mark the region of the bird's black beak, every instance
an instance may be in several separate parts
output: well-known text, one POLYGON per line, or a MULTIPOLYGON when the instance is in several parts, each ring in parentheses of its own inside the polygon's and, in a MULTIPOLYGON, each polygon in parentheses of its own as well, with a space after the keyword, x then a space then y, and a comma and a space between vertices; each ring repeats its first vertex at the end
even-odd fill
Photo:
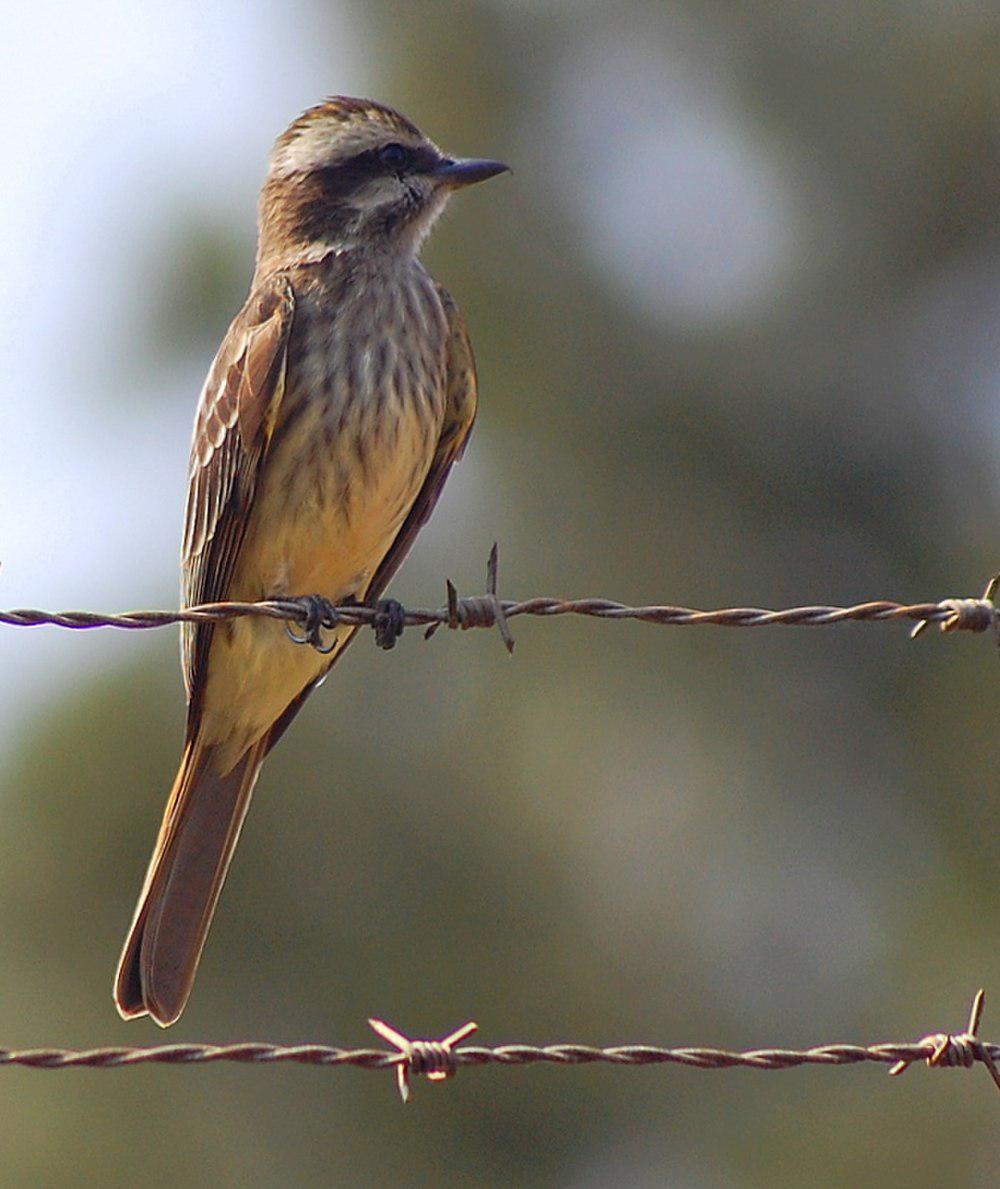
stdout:
POLYGON ((454 159, 442 158, 430 172, 430 176, 438 180, 443 184, 453 188, 457 188, 487 180, 510 169, 507 165, 497 161, 485 159, 454 159))

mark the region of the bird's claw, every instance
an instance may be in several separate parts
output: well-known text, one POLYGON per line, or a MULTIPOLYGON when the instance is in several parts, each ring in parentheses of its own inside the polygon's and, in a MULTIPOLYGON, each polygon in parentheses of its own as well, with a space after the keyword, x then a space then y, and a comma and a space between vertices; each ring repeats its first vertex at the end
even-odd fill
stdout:
POLYGON ((329 654, 337 646, 337 636, 324 643, 323 631, 335 629, 340 619, 332 602, 321 595, 308 595, 291 601, 301 607, 303 613, 302 618, 293 622, 302 629, 302 635, 294 632, 292 622, 286 625, 287 634, 292 641, 298 644, 308 644, 321 654, 329 654))
POLYGON ((376 646, 386 650, 392 649, 403 632, 405 625, 405 614, 403 606, 395 599, 388 598, 379 600, 375 606, 375 613, 372 623, 375 635, 376 646))

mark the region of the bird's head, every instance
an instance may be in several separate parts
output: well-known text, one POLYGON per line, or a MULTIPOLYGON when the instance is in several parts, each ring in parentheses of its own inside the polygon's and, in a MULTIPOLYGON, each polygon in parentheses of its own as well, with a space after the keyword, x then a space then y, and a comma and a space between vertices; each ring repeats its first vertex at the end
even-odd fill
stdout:
POLYGON ((261 194, 261 257, 274 257, 276 261, 317 259, 333 251, 361 248, 414 255, 455 189, 495 176, 508 168, 493 160, 451 158, 440 151, 414 124, 388 107, 367 100, 335 97, 305 112, 279 137, 272 154, 268 176, 261 194))

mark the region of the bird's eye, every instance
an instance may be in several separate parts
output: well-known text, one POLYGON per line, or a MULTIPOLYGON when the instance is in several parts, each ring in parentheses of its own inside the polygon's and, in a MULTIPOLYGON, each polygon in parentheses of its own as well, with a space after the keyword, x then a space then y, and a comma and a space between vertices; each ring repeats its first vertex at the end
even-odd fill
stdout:
POLYGON ((379 158, 383 165, 395 171, 403 169, 409 161, 410 153, 404 146, 398 143, 391 143, 379 149, 379 158))

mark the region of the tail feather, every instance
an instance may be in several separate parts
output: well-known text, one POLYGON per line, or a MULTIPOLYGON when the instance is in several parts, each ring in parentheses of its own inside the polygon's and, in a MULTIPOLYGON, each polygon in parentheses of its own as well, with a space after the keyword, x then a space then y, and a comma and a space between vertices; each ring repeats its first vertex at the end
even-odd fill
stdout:
POLYGON ((164 1028, 178 1019, 189 996, 207 933, 249 804, 253 788, 266 748, 266 737, 247 751, 229 770, 222 770, 217 749, 192 741, 186 749, 170 797, 130 931, 119 963, 114 996, 119 1013, 126 1019, 148 1014, 164 1028))

